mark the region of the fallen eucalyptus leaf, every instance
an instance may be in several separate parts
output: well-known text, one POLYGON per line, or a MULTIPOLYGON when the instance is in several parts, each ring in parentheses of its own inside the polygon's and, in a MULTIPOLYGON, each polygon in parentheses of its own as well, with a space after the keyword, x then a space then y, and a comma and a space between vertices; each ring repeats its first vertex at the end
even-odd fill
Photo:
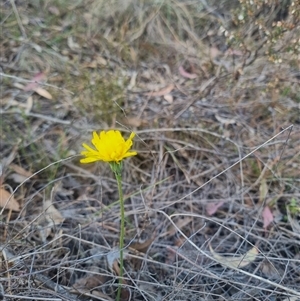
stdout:
POLYGON ((5 209, 9 209, 16 212, 20 211, 20 206, 18 202, 15 199, 9 192, 2 188, 0 188, 0 207, 4 208, 5 209))
POLYGON ((255 246, 243 255, 237 256, 223 256, 216 253, 212 248, 210 244, 209 243, 209 247, 213 257, 219 263, 227 267, 237 269, 235 268, 240 268, 245 267, 251 263, 255 260, 257 255, 258 255, 258 250, 255 246))

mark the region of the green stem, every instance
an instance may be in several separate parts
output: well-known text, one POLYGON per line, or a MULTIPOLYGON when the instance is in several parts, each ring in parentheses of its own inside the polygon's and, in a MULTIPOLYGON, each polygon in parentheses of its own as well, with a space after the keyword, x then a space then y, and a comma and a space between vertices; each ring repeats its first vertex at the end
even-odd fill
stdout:
POLYGON ((120 256, 120 270, 119 281, 119 285, 117 293, 117 301, 120 301, 122 285, 123 281, 123 250, 124 246, 125 226, 125 214, 124 203, 122 187, 121 171, 121 167, 119 170, 114 169, 114 173, 117 181, 118 189, 120 204, 121 217, 120 234, 119 240, 120 256))

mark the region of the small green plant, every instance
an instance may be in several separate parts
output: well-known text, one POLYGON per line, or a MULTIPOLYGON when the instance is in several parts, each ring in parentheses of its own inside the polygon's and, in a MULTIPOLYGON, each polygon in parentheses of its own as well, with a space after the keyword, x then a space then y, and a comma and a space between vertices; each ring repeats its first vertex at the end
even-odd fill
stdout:
POLYGON ((296 216, 296 215, 300 214, 300 205, 295 198, 292 198, 287 206, 289 211, 290 212, 292 216, 296 216))

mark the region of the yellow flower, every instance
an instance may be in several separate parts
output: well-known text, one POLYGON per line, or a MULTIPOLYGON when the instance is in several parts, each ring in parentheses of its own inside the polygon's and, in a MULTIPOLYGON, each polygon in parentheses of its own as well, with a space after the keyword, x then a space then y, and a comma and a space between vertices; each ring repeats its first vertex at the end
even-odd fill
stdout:
POLYGON ((132 156, 137 155, 137 152, 133 151, 129 151, 132 145, 132 140, 136 134, 131 132, 129 139, 125 141, 120 132, 116 130, 110 130, 108 131, 101 131, 99 135, 95 132, 93 132, 93 138, 91 141, 95 148, 95 150, 83 142, 83 146, 86 150, 82 151, 81 154, 86 157, 80 160, 81 163, 89 163, 97 161, 112 162, 118 163, 125 158, 132 156))

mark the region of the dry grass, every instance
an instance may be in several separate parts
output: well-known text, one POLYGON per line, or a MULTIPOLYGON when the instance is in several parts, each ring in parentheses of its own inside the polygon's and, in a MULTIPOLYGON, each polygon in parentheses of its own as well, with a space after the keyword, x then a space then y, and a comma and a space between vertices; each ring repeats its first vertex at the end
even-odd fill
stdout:
POLYGON ((17 207, 12 208, 12 200, 0 209, 0 300, 115 300, 118 283, 118 268, 119 208, 116 183, 107 165, 101 163, 83 167, 79 162, 81 143, 90 139, 91 131, 116 127, 125 132, 135 131, 138 156, 126 161, 123 175, 126 212, 125 280, 121 300, 191 300, 298 300, 300 279, 300 121, 299 66, 300 1, 270 1, 266 3, 245 1, 181 1, 177 0, 155 1, 37 1, 27 2, 12 0, 1 3, 2 49, 0 58, 1 72, 1 186, 11 193, 17 207), (234 255, 240 262, 232 263, 234 255))

